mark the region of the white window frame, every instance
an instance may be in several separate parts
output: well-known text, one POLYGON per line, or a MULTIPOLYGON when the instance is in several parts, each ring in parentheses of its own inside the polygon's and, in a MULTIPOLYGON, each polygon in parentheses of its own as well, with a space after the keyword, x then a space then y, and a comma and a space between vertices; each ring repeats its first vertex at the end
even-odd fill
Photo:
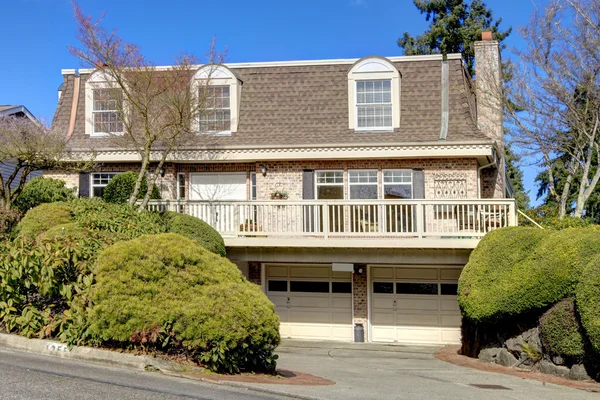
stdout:
POLYGON ((249 185, 250 190, 249 193, 249 198, 252 202, 257 200, 257 183, 256 179, 257 175, 256 172, 250 172, 249 177, 250 180, 249 185), (253 196, 253 188, 256 193, 253 196))
POLYGON ((364 186, 368 185, 371 186, 375 186, 377 195, 376 199, 363 199, 366 200, 374 200, 379 199, 379 177, 378 170, 374 169, 356 169, 352 170, 348 170, 348 199, 353 200, 351 193, 351 186, 364 186), (350 176, 354 173, 359 173, 362 172, 375 172, 375 182, 352 182, 352 177, 350 176))
POLYGON ((230 96, 230 130, 214 132, 200 132, 200 127, 199 118, 195 119, 193 128, 200 134, 204 135, 223 136, 228 136, 238 131, 240 99, 242 86, 237 78, 226 66, 211 64, 200 68, 194 75, 192 79, 192 85, 193 93, 199 93, 202 85, 219 86, 229 86, 230 96))
POLYGON ((177 199, 180 200, 185 200, 185 188, 186 184, 185 179, 185 174, 184 172, 181 172, 177 173, 177 199), (182 196, 181 197, 181 192, 182 188, 184 191, 184 195, 182 196), (182 181, 182 177, 183 179, 183 184, 182 181))
MULTIPOLYGON (((339 170, 335 169, 337 170, 316 170, 315 173, 315 184, 314 189, 315 199, 319 200, 318 199, 318 187, 321 186, 342 186, 343 189, 344 183, 344 170, 339 170), (330 172, 340 173, 340 171, 342 175, 342 181, 340 182, 328 183, 319 183, 319 174, 322 173, 327 173, 330 172)), ((344 191, 342 188, 342 199, 344 199, 345 198, 344 191)))
POLYGON ((386 184, 395 185, 410 185, 411 189, 411 195, 410 199, 414 199, 414 180, 413 171, 409 169, 383 169, 382 172, 382 186, 381 195, 382 199, 385 199, 385 188, 386 184), (388 182, 386 183, 385 178, 385 172, 398 172, 409 173, 410 177, 410 183, 400 182, 388 182))
POLYGON ((400 74, 397 68, 387 59, 380 57, 369 57, 357 61, 348 73, 348 115, 349 129, 359 132, 389 132, 400 127, 400 95, 401 83, 400 74), (392 126, 388 127, 358 127, 357 82, 360 81, 375 81, 378 80, 391 80, 392 116, 392 126))
POLYGON ((94 194, 94 188, 101 187, 105 188, 108 184, 115 176, 119 174, 119 172, 93 172, 95 173, 90 173, 90 196, 91 198, 96 197, 94 194), (94 184, 94 176, 96 175, 100 175, 102 174, 111 175, 111 176, 107 183, 105 184, 94 184))
POLYGON ((94 126, 93 93, 95 89, 119 89, 113 78, 103 71, 97 71, 90 75, 85 84, 85 134, 94 137, 120 136, 124 134, 124 132, 94 132, 94 126))

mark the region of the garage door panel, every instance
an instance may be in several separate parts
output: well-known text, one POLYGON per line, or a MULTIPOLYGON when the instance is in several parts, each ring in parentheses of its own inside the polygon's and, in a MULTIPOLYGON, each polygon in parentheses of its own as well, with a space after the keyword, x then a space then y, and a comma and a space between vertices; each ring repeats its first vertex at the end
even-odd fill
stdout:
POLYGON ((344 280, 351 281, 352 279, 352 273, 350 272, 336 271, 332 271, 332 278, 338 280, 344 280))
POLYGON ((461 318, 456 295, 447 292, 454 289, 461 270, 456 268, 436 268, 432 266, 427 266, 423 268, 413 267, 372 267, 371 272, 372 283, 370 287, 371 295, 371 337, 373 341, 433 344, 460 344, 460 328, 461 318), (376 290, 387 290, 391 293, 372 293, 376 290), (384 287, 376 282, 387 282, 389 286, 384 287))
POLYGON ((330 324, 330 315, 329 311, 325 312, 319 311, 314 309, 310 310, 294 310, 293 307, 290 311, 290 322, 295 323, 319 323, 330 324))
POLYGON ((351 310, 346 312, 332 312, 332 315, 331 322, 337 324, 352 324, 352 314, 351 310))
POLYGON ((457 315, 442 315, 441 318, 441 325, 445 327, 460 327, 461 325, 461 317, 457 315))
POLYGON ((346 324, 347 325, 337 325, 337 324, 332 326, 331 330, 331 334, 333 338, 337 340, 352 341, 353 339, 353 328, 350 326, 346 324))
POLYGON ((327 296, 311 296, 309 295, 305 296, 291 295, 290 298, 291 307, 294 308, 299 307, 322 308, 330 309, 331 305, 331 299, 327 296))
POLYGON ((322 277, 325 278, 329 278, 329 275, 331 267, 304 267, 294 266, 290 268, 290 277, 311 278, 318 278, 322 277))
POLYGON ((277 307, 286 307, 287 305, 287 297, 268 295, 270 296, 268 296, 271 301, 277 307))
POLYGON ((287 277, 288 272, 288 268, 283 266, 268 266, 267 269, 267 273, 269 277, 287 277))
POLYGON ((396 279, 414 279, 437 280, 438 278, 438 270, 430 268, 396 268, 396 279))
POLYGON ((352 299, 349 294, 348 296, 344 298, 340 297, 332 297, 331 300, 331 304, 333 308, 351 309, 352 305, 352 299))
POLYGON ((434 299, 428 298, 427 299, 421 298, 409 298, 398 296, 397 305, 397 310, 420 310, 437 311, 439 308, 439 302, 436 296, 430 296, 434 299))
POLYGON ((435 314, 400 314, 400 313, 396 315, 396 325, 423 326, 440 326, 440 320, 439 315, 435 314))
POLYGON ((460 310, 457 299, 456 297, 452 298, 443 298, 441 301, 441 310, 444 311, 455 311, 459 312, 460 310))

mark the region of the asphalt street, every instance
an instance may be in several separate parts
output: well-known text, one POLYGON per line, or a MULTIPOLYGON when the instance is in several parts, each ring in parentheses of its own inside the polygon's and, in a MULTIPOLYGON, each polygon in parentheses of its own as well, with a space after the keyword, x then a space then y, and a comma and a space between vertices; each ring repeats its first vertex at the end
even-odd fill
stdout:
POLYGON ((223 400, 271 400, 287 398, 247 390, 165 376, 159 373, 142 372, 108 367, 62 359, 57 359, 25 353, 0 350, 0 399, 5 400, 71 400, 105 399, 116 400, 170 400, 187 399, 210 400, 216 399, 223 400))

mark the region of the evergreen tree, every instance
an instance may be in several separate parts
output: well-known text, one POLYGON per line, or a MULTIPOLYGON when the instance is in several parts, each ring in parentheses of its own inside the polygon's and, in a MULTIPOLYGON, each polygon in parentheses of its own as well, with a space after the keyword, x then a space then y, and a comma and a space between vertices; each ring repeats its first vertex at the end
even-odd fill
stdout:
MULTIPOLYGON (((426 15, 426 20, 430 22, 429 29, 420 35, 415 37, 406 32, 398 41, 398 45, 402 48, 405 55, 440 54, 446 55, 450 53, 462 53, 465 60, 468 72, 474 77, 475 70, 474 66, 475 62, 473 42, 480 40, 482 31, 492 31, 494 39, 501 43, 501 50, 507 47, 501 42, 511 33, 512 27, 504 31, 499 29, 502 19, 494 20, 492 12, 482 0, 474 0, 470 2, 463 0, 414 0, 415 5, 421 13, 426 15)), ((505 74, 508 69, 505 65, 505 74)))
POLYGON ((525 189, 523 182, 523 173, 518 166, 518 162, 520 161, 520 156, 512 151, 510 144, 505 145, 505 159, 507 167, 507 180, 509 180, 512 185, 513 192, 513 196, 516 200, 518 208, 522 210, 529 208, 530 198, 528 193, 525 189))

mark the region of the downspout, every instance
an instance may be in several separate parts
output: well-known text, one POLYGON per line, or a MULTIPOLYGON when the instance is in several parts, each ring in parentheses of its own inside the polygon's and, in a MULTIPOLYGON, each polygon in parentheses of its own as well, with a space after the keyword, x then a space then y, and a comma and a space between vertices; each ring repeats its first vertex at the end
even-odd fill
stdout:
POLYGON ((493 157, 493 161, 490 163, 482 166, 478 168, 477 173, 477 178, 478 182, 477 183, 478 199, 481 199, 481 172, 482 170, 490 167, 496 165, 498 161, 497 156, 496 150, 494 148, 492 152, 493 157))

